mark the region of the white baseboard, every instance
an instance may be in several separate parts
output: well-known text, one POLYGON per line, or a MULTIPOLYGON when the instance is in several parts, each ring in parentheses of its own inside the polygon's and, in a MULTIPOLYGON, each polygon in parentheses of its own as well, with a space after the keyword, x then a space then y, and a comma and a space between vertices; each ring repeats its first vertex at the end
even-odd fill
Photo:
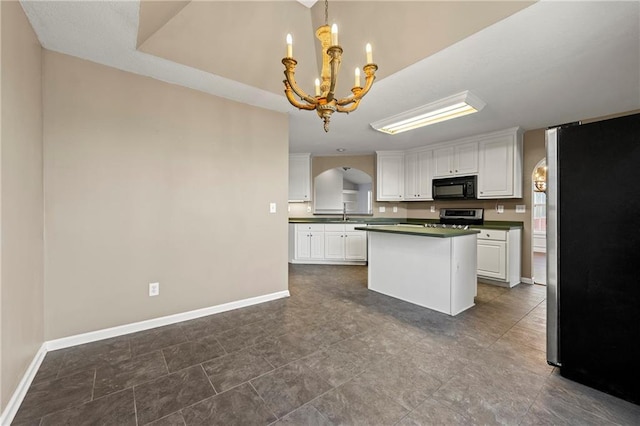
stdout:
POLYGON ((249 306, 274 300, 290 296, 289 291, 288 290, 260 296, 195 310, 166 316, 124 325, 52 340, 47 342, 47 350, 55 350, 92 342, 158 327, 198 318, 214 314, 249 306))
POLYGON ((47 352, 47 344, 45 341, 37 352, 15 390, 12 396, 4 410, 0 416, 0 425, 7 426, 11 424, 39 368, 42 363, 47 352))
POLYGON ((520 279, 522 283, 530 284, 534 284, 534 279, 532 278, 521 277, 520 279))
POLYGON ((105 329, 57 339, 44 342, 38 351, 18 385, 5 409, 0 416, 0 426, 9 426, 16 414, 47 352, 96 341, 171 324, 254 305, 290 296, 289 290, 269 294, 190 311, 105 329))

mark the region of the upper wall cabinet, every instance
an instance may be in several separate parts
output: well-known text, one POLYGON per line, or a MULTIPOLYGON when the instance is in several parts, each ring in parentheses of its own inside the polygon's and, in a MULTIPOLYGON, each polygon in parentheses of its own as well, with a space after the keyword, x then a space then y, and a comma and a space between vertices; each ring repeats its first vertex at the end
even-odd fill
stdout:
POLYGON ((312 200, 311 191, 311 156, 308 152, 303 154, 289 154, 289 202, 303 202, 312 200))
POLYGON ((376 197, 377 201, 404 201, 404 179, 405 181, 404 160, 405 154, 401 151, 381 151, 377 153, 377 166, 376 197))
POLYGON ((434 168, 433 177, 445 177, 459 175, 466 175, 478 173, 478 143, 474 141, 468 143, 452 145, 433 150, 434 168))
POLYGON ((405 201, 419 201, 432 200, 432 150, 419 150, 417 151, 410 151, 405 153, 405 191, 404 195, 405 201))
POLYGON ((523 176, 522 166, 523 156, 523 136, 520 128, 515 128, 482 136, 479 139, 478 198, 482 199, 491 198, 522 198, 523 176))

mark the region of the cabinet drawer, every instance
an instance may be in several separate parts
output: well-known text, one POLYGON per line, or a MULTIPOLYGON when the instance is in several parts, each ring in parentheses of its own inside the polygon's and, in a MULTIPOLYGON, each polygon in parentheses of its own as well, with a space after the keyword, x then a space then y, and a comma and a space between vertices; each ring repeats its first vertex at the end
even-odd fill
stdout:
POLYGON ((324 230, 324 224, 297 224, 296 226, 298 231, 306 231, 323 232, 324 230))
POLYGON ((487 240, 506 241, 507 237, 507 231, 501 230, 481 229, 481 231, 478 235, 477 239, 487 240))
POLYGON ((324 225, 324 230, 328 232, 344 232, 345 228, 345 225, 339 224, 328 224, 324 225))

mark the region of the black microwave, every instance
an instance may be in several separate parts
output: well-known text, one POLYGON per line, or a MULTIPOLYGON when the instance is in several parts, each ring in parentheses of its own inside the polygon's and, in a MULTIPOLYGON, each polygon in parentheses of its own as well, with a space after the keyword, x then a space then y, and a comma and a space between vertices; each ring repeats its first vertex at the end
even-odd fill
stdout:
POLYGON ((433 179, 433 199, 447 200, 462 199, 476 199, 477 176, 461 176, 457 177, 433 179))

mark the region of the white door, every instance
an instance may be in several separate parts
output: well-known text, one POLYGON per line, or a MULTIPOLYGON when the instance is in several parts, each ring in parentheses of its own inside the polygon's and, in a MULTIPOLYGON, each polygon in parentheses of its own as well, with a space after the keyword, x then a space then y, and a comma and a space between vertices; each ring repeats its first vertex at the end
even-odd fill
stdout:
POLYGON ((311 258, 310 241, 310 230, 301 230, 296 232, 296 248, 295 259, 307 259, 311 258))
POLYGON ((343 260, 345 256, 345 243, 344 232, 330 231, 332 232, 325 232, 325 253, 324 255, 326 259, 330 259, 343 260))
POLYGON ((454 172, 453 166, 454 148, 452 147, 445 147, 433 151, 433 157, 434 173, 433 173, 435 177, 444 177, 452 175, 454 172))
POLYGON ((466 144, 455 146, 455 153, 454 174, 462 175, 467 174, 474 174, 478 172, 478 142, 472 142, 466 144))
POLYGON ((506 247, 506 242, 485 240, 478 240, 477 253, 477 274, 480 276, 504 280, 506 279, 506 262, 507 258, 506 247))
POLYGON ((366 253, 367 247, 366 232, 360 231, 354 231, 350 232, 345 232, 345 256, 346 260, 366 260, 366 253))
POLYGON ((309 246, 310 244, 310 259, 324 259, 324 232, 316 231, 311 231, 309 239, 310 241, 309 246))

